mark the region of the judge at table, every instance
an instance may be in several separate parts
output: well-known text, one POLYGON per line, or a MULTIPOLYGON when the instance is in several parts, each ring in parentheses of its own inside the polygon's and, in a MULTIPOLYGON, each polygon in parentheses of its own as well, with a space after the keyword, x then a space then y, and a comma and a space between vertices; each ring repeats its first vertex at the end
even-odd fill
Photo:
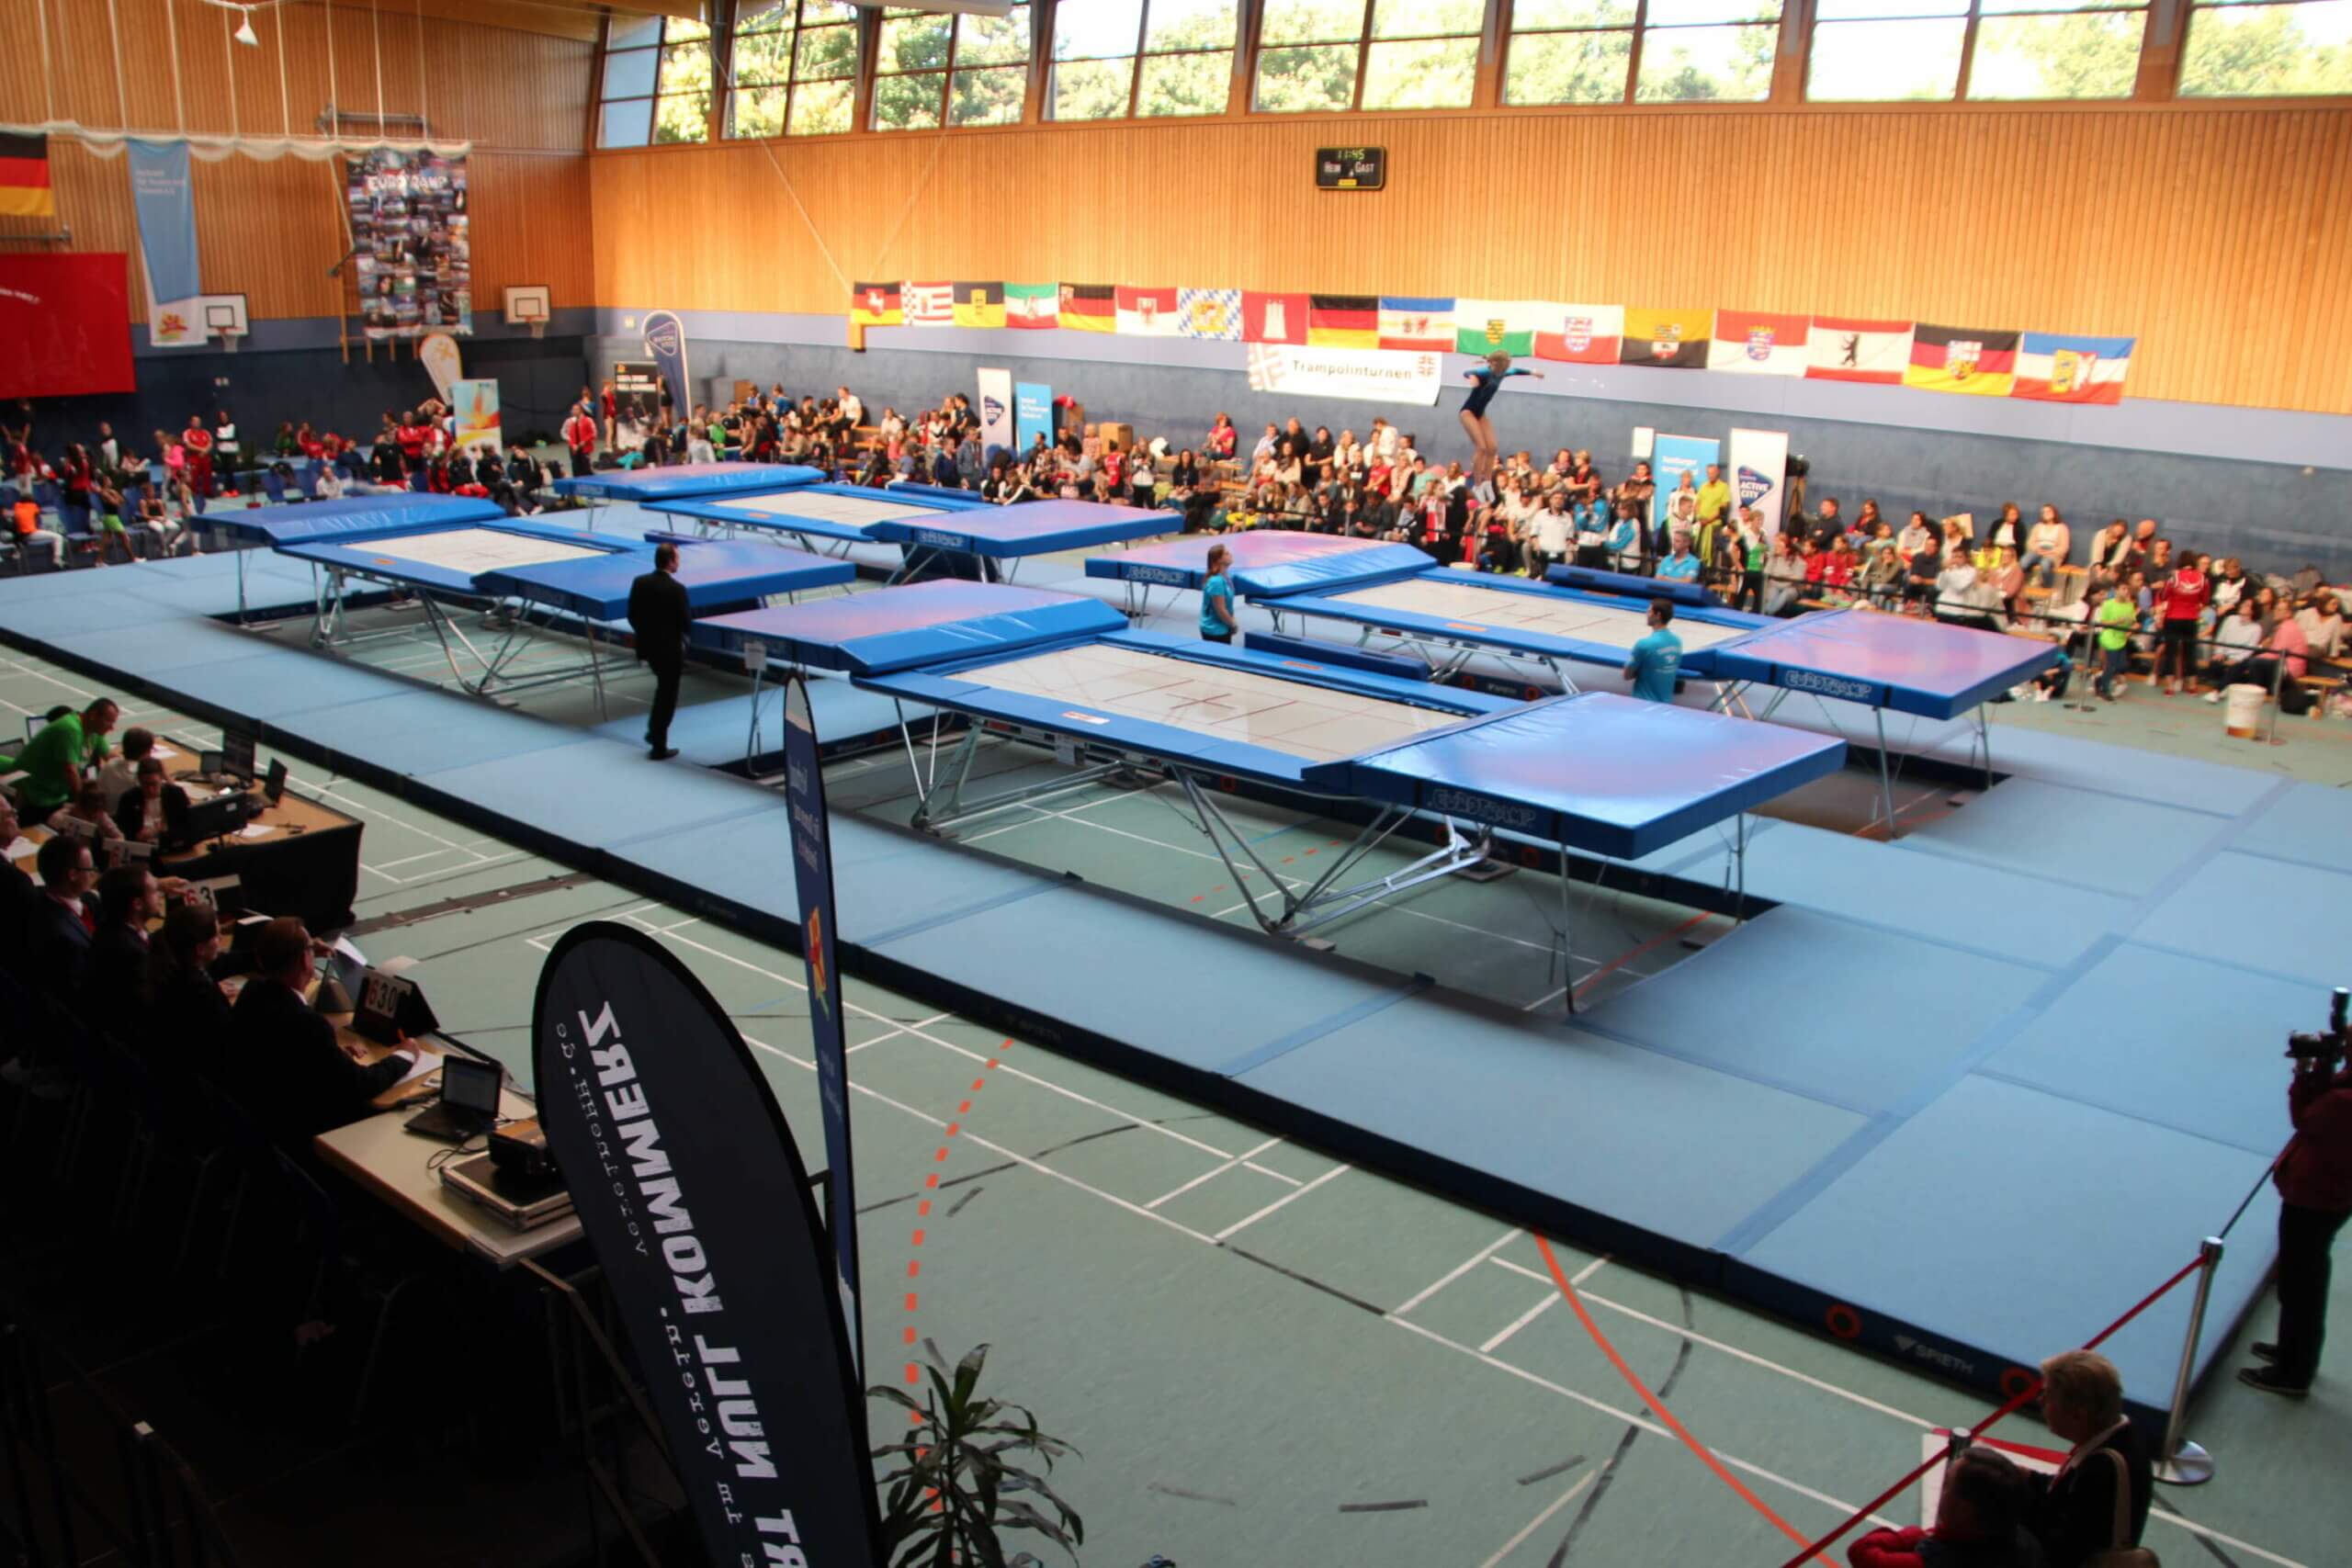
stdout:
POLYGON ((675 576, 680 564, 677 545, 663 541, 655 550, 655 570, 639 577, 632 583, 627 616, 635 635, 638 657, 652 670, 657 682, 646 736, 652 760, 667 760, 678 754, 668 743, 668 729, 676 706, 684 660, 684 646, 690 617, 688 596, 675 576))
POLYGON ((372 1099, 401 1081, 420 1058, 423 1047, 406 1046, 368 1066, 338 1040, 334 1025, 304 999, 315 974, 311 937, 300 919, 278 917, 265 927, 254 944, 254 973, 247 981, 232 1010, 229 1068, 242 1101, 282 1149, 305 1150, 317 1134, 372 1113, 372 1099))
POLYGON ((185 788, 170 782, 163 761, 150 756, 137 762, 134 787, 125 791, 115 805, 114 824, 126 839, 168 849, 183 843, 190 802, 185 788))

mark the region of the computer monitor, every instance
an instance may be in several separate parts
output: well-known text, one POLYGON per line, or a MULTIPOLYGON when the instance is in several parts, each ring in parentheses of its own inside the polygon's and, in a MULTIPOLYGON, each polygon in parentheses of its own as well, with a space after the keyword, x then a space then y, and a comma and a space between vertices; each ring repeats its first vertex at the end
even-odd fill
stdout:
POLYGON ((197 842, 236 831, 247 819, 249 796, 232 794, 191 802, 180 836, 185 841, 197 842))
POLYGON ((226 760, 224 754, 218 750, 200 750, 198 754, 198 773, 208 777, 217 776, 226 772, 226 760))
POLYGON ((264 793, 267 805, 274 807, 281 804, 286 791, 288 771, 283 760, 274 760, 268 768, 264 787, 264 793))
POLYGON ((453 1051, 442 1055, 440 1100, 448 1106, 494 1118, 500 1109, 500 1092, 503 1076, 503 1068, 496 1063, 466 1056, 453 1051))
POLYGON ((255 736, 250 732, 229 729, 223 732, 221 754, 223 761, 223 771, 248 782, 254 777, 257 742, 255 736))

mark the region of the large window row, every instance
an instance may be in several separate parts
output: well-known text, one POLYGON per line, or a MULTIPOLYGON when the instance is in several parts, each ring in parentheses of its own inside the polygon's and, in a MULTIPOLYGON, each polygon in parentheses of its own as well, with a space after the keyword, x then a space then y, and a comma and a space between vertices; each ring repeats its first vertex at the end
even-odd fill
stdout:
MULTIPOLYGON (((1496 39, 1494 101, 1515 107, 1767 100, 1772 96, 1785 0, 1259 0, 1256 49, 1246 49, 1239 0, 1064 0, 1015 4, 1003 17, 892 8, 870 14, 843 0, 713 0, 723 30, 674 18, 615 17, 608 26, 596 142, 601 147, 1022 122, 1034 79, 1043 94, 1034 118, 1067 121, 1204 115, 1463 108, 1477 103, 1484 39, 1496 39)), ((2138 91, 2153 0, 1813 0, 1811 34, 1796 79, 1803 100, 1823 103, 2123 99, 2138 91)), ((2352 95, 2352 0, 2189 0, 2174 91, 2181 97, 2352 95)))

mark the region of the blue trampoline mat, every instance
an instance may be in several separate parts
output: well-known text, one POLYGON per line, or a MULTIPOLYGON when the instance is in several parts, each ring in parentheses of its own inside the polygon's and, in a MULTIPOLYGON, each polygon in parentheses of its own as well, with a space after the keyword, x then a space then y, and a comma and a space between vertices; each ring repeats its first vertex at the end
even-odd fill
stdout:
POLYGON ((423 689, 417 682, 304 649, 277 646, 269 658, 230 658, 205 664, 154 671, 150 678, 174 692, 251 719, 268 722, 288 715, 423 689))
MULTIPOLYGON (((2017 1086, 1970 1077, 1904 1124, 1739 1257, 1746 1265, 1812 1287, 1871 1315, 1918 1325, 2025 1367, 2091 1336, 2191 1259, 2261 1175, 2269 1158, 2017 1086)), ((2128 1399, 2159 1408, 2167 1401, 2192 1292, 2180 1288, 2101 1347, 2121 1371, 2128 1399)), ((2202 1356, 2208 1360, 2228 1349, 2232 1325, 2258 1292, 2271 1258, 2276 1206, 2266 1187, 2240 1224, 2217 1277, 2202 1356)))
POLYGON ((1965 1069, 1973 1043, 2046 977, 2032 969, 1799 908, 1783 906, 1715 939, 1703 952, 1608 999, 1585 1016, 1586 1023, 1665 1055, 1867 1115, 1876 1114, 1965 1069))
POLYGON ((1981 1074, 2018 1082, 2157 1124, 2205 1136, 2268 1157, 2283 1141, 2285 1132, 2283 1039, 2291 1031, 2314 1027, 2322 1015, 2322 998, 2312 987, 2207 961, 2157 952, 2125 942, 2098 960, 1980 1065, 1981 1074))
POLYGON ((337 703, 281 716, 275 723, 342 757, 392 761, 403 772, 423 774, 552 750, 578 741, 578 731, 453 694, 404 686, 400 692, 362 701, 337 703))
POLYGON ((2122 930, 2132 909, 2129 900, 1937 854, 1787 822, 1773 822, 1749 840, 1747 887, 1751 894, 2047 969, 2060 968, 2080 956, 2101 933, 2122 930))
POLYGON ((1902 849, 1943 854, 2029 875, 2134 897, 2149 896, 2206 850, 2226 820, 2212 814, 2098 793, 2035 778, 2014 776, 1997 784, 1993 794, 1908 830, 1900 840, 1902 849))
MULTIPOLYGON (((1759 1192, 1775 1191, 1795 1180, 1861 1124, 1852 1112, 1542 1020, 1493 1018, 1435 996, 1408 997, 1241 1074, 1242 1084, 1434 1155, 1702 1249, 1745 1213, 1759 1192)), ((1226 1017, 1254 1015, 1260 998, 1235 987, 1225 993, 1226 1017)))
POLYGON ((2233 839, 2231 848, 2290 862, 2322 865, 2339 871, 2352 872, 2352 791, 2299 783, 2286 791, 2233 839))
POLYGON ((2224 852, 2197 869, 2133 933, 2143 942, 2269 974, 2299 977, 2323 987, 2348 983, 2345 920, 2352 906, 2352 874, 2260 856, 2224 852))

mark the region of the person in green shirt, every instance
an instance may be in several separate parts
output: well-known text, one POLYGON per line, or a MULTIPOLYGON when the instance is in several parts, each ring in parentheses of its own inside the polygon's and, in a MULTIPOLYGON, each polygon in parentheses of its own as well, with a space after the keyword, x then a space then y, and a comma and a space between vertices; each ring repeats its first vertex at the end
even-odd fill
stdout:
POLYGON ((63 714, 44 726, 17 756, 11 767, 27 774, 15 788, 27 820, 39 821, 78 796, 85 767, 105 761, 107 751, 105 738, 119 717, 119 705, 111 699, 99 696, 79 714, 63 714))
POLYGON ((2102 701, 2116 701, 2115 682, 2128 672, 2130 637, 2138 622, 2138 608, 2120 579, 2109 585, 2108 596, 2098 607, 2095 617, 2101 666, 2094 688, 2102 701))

